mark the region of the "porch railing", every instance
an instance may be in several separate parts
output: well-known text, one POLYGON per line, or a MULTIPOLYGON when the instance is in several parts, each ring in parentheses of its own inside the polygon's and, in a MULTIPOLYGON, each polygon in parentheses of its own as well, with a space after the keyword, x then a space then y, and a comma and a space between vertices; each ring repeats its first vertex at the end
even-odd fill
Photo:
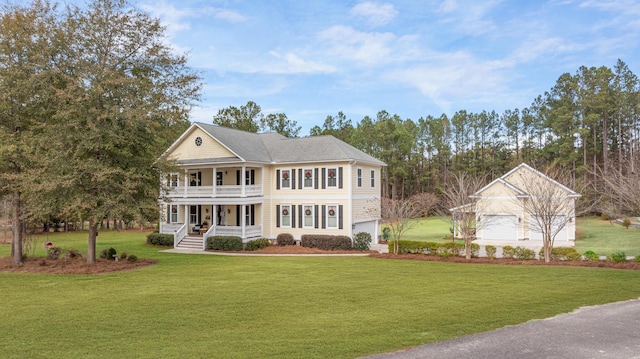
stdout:
MULTIPOLYGON (((232 236, 238 236, 242 237, 242 226, 216 226, 211 228, 214 230, 209 235, 232 236)), ((256 225, 252 226, 245 226, 245 238, 258 237, 262 236, 262 225, 256 225)))
POLYGON ((187 236, 187 230, 188 226, 187 224, 183 224, 178 230, 174 232, 174 248, 177 247, 177 246, 183 238, 187 236))
MULTIPOLYGON (((211 186, 188 186, 172 187, 165 195, 170 198, 187 197, 200 198, 227 197, 242 197, 242 186, 234 185, 222 185, 218 186, 211 186)), ((262 195, 262 185, 245 185, 245 196, 258 196, 262 195)))

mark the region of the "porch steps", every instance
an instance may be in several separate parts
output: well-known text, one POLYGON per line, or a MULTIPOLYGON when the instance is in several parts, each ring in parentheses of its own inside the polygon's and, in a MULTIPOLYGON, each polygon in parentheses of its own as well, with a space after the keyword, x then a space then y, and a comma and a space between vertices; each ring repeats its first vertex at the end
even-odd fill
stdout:
POLYGON ((197 237, 187 236, 182 239, 178 244, 176 248, 185 249, 197 249, 202 250, 203 246, 203 238, 201 237, 197 237))

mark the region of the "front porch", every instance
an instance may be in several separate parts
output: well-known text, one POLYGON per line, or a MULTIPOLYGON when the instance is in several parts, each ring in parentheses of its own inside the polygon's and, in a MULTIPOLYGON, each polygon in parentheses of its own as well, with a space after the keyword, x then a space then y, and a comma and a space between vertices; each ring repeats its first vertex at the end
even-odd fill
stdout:
POLYGON ((167 179, 166 190, 162 194, 163 197, 174 199, 183 198, 238 198, 263 196, 264 170, 262 167, 252 167, 244 165, 240 166, 234 165, 232 166, 190 167, 184 167, 184 172, 170 174, 167 179))
POLYGON ((160 224, 159 233, 174 234, 174 247, 178 247, 182 243, 190 243, 189 247, 197 246, 201 249, 205 249, 205 239, 211 236, 238 236, 245 242, 263 236, 263 207, 262 203, 251 203, 247 204, 165 204, 163 211, 163 219, 160 224))

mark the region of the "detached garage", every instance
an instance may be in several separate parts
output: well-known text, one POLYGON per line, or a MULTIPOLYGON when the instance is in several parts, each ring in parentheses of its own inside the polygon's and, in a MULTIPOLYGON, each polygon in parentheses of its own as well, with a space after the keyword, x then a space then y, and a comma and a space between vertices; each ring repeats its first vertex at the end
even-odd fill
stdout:
POLYGON ((518 239, 517 224, 517 216, 513 215, 485 215, 481 217, 481 224, 482 222, 481 230, 482 240, 502 240, 509 241, 518 239))
MULTIPOLYGON (((554 220, 554 228, 552 229, 552 233, 558 230, 559 227, 562 227, 555 237, 555 241, 568 241, 568 226, 566 220, 566 216, 557 216, 554 220)), ((530 227, 530 239, 533 240, 542 241, 543 239, 542 232, 539 227, 535 218, 532 217, 530 227)))

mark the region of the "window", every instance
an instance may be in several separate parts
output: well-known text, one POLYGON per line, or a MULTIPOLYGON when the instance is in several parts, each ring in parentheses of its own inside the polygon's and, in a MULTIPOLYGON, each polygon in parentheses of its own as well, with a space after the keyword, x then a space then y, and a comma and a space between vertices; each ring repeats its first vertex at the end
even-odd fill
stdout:
POLYGON ((363 169, 359 168, 357 170, 357 187, 362 187, 362 170, 363 169))
POLYGON ((337 169, 335 168, 328 168, 327 171, 327 187, 337 187, 337 169))
POLYGON ((280 213, 281 219, 280 224, 281 222, 281 227, 290 227, 292 226, 292 222, 291 205, 281 205, 280 208, 280 213))
POLYGON ((303 188, 314 188, 314 170, 309 168, 303 170, 303 188))
POLYGON ((178 206, 176 205, 170 205, 169 208, 170 217, 169 219, 169 223, 177 223, 178 221, 178 206))
POLYGON ((248 185, 254 185, 255 183, 255 170, 253 169, 249 170, 246 170, 245 173, 245 184, 248 185))
POLYGON ((327 205, 327 211, 326 215, 327 221, 327 228, 330 229, 338 229, 338 206, 336 205, 327 205))
POLYGON ((223 172, 216 172, 216 185, 219 186, 223 185, 223 172))
POLYGON ((177 173, 174 173, 170 174, 169 182, 169 186, 172 187, 178 187, 178 175, 177 173))
POLYGON ((303 214, 302 212, 303 220, 303 228, 314 228, 314 206, 312 205, 303 205, 303 214))
POLYGON ((371 179, 370 177, 371 184, 370 182, 371 188, 375 188, 375 170, 371 170, 371 179))
POLYGON ((189 186, 201 186, 201 172, 191 172, 190 175, 189 179, 190 181, 189 186))
POLYGON ((190 206, 190 211, 189 209, 190 217, 189 215, 190 222, 188 223, 193 224, 199 224, 199 207, 197 206, 190 206))
POLYGON ((281 188, 291 188, 291 170, 282 170, 281 173, 281 188))

